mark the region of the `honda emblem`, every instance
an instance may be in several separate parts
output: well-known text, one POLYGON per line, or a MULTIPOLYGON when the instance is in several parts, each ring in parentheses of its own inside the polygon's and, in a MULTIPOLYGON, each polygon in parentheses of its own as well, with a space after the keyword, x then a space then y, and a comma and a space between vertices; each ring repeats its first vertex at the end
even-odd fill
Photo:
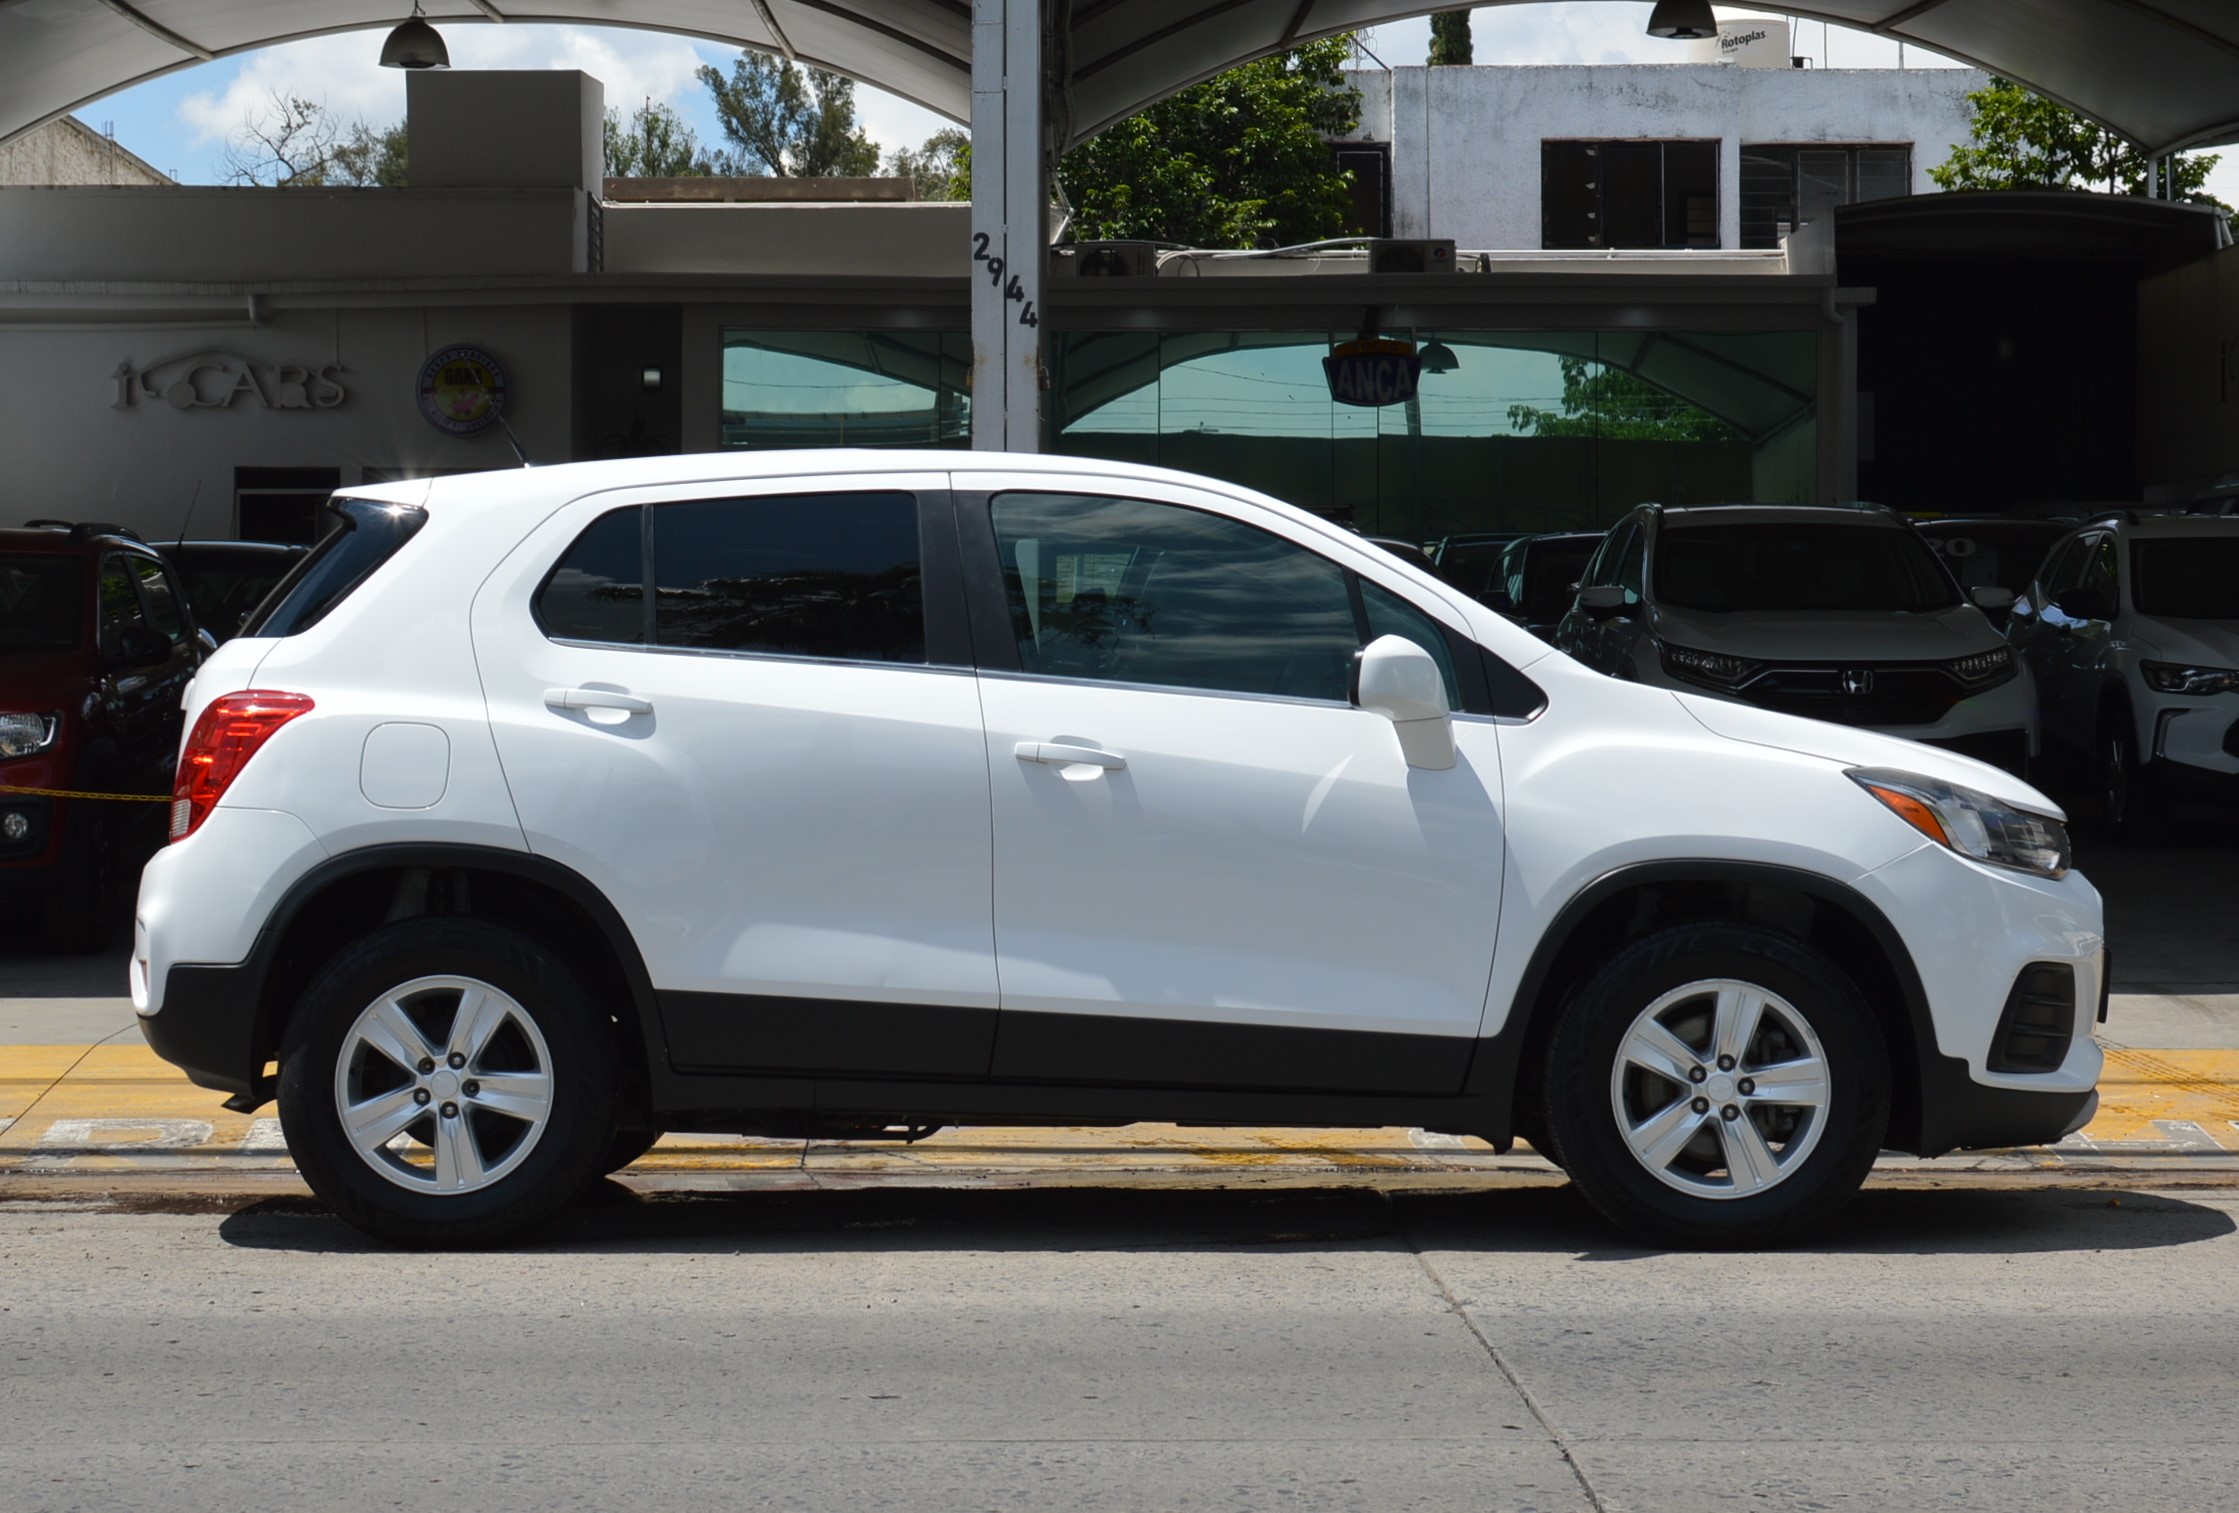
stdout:
POLYGON ((1866 669, 1847 669, 1842 672, 1841 677, 1842 688, 1846 695, 1856 697, 1868 695, 1872 692, 1873 682, 1873 673, 1866 669))

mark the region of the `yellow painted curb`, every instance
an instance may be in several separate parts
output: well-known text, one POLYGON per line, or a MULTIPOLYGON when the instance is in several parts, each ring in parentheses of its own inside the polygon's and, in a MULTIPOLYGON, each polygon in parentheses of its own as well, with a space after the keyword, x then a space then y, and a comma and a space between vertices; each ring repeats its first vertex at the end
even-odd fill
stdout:
MULTIPOLYGON (((1482 1141, 1420 1136, 1407 1130, 1211 1129, 1144 1124, 1116 1128, 950 1128, 920 1143, 776 1141, 717 1135, 671 1134, 637 1164, 642 1170, 675 1172, 818 1170, 926 1175, 996 1167, 1023 1174, 1164 1169, 1411 1171, 1477 1167, 1493 1158, 1482 1141)), ((220 1107, 220 1095, 194 1086, 144 1045, 0 1046, 0 1173, 77 1173, 223 1164, 232 1169, 285 1168, 290 1163, 274 1117, 233 1115, 220 1107)), ((2097 1118, 2061 1150, 2119 1148, 2138 1153, 2239 1151, 2239 1050, 2109 1048, 2097 1118)))

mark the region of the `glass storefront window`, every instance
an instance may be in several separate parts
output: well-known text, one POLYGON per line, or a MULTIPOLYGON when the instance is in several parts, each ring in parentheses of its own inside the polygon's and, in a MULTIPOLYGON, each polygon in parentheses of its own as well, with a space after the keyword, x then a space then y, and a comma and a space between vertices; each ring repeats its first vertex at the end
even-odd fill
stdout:
MULTIPOLYGON (((1373 532, 1425 541, 1475 531, 1601 528, 1643 500, 1801 502, 1815 497, 1817 338, 1812 332, 1500 331, 1444 328, 1413 333, 1445 349, 1411 401, 1375 409, 1332 401, 1320 362, 1351 331, 1061 332, 1049 336, 1050 389, 1044 402, 1054 452, 1175 467, 1242 483, 1373 532)), ((969 445, 970 337, 961 331, 807 332, 730 329, 723 333, 722 445, 739 448, 969 445)))
POLYGON ((1331 400, 1319 363, 1343 333, 1317 331, 1214 333, 1075 332, 1053 337, 1050 421, 1059 452, 1172 466, 1237 481, 1377 533, 1426 540, 1457 532, 1601 527, 1639 502, 1802 501, 1813 497, 1816 481, 1816 338, 1810 333, 1509 332, 1442 329, 1414 333, 1426 347, 1435 335, 1453 363, 1423 374, 1416 399, 1375 410, 1331 400))
POLYGON ((963 332, 874 332, 762 331, 727 329, 723 334, 722 447, 745 449, 839 446, 898 447, 963 447, 969 444, 970 339, 963 332))

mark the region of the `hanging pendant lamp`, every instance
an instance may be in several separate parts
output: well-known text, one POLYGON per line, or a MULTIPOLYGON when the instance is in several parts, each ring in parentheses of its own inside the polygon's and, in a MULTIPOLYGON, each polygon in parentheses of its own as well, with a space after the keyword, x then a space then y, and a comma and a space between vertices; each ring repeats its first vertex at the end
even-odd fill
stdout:
POLYGON ((1675 40, 1695 40, 1713 38, 1718 35, 1717 22, 1709 0, 1658 0, 1647 26, 1648 35, 1675 40))
POLYGON ((394 28, 384 42, 379 61, 381 66, 405 69, 447 68, 450 62, 446 45, 437 31, 423 19, 420 4, 415 0, 412 16, 394 28))

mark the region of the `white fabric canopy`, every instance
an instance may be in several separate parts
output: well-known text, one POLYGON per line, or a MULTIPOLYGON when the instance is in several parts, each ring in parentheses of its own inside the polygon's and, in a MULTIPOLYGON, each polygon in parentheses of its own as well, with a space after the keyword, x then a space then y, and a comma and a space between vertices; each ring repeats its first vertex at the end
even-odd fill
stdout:
MULTIPOLYGON (((2033 87, 2102 121, 2154 153, 2239 139, 2239 0, 1821 0, 1783 10, 1858 27, 1947 53, 2033 87)), ((410 12, 403 0, 0 0, 0 141, 131 84, 180 67, 315 34, 390 27, 410 12)), ((497 22, 621 25, 676 32, 790 55, 877 85, 960 121, 969 117, 970 0, 434 0, 427 17, 439 26, 497 22)), ((1235 64, 1311 38, 1444 8, 1405 0, 1055 0, 1057 17, 1048 118, 1061 145, 1069 145, 1175 91, 1235 64)))

